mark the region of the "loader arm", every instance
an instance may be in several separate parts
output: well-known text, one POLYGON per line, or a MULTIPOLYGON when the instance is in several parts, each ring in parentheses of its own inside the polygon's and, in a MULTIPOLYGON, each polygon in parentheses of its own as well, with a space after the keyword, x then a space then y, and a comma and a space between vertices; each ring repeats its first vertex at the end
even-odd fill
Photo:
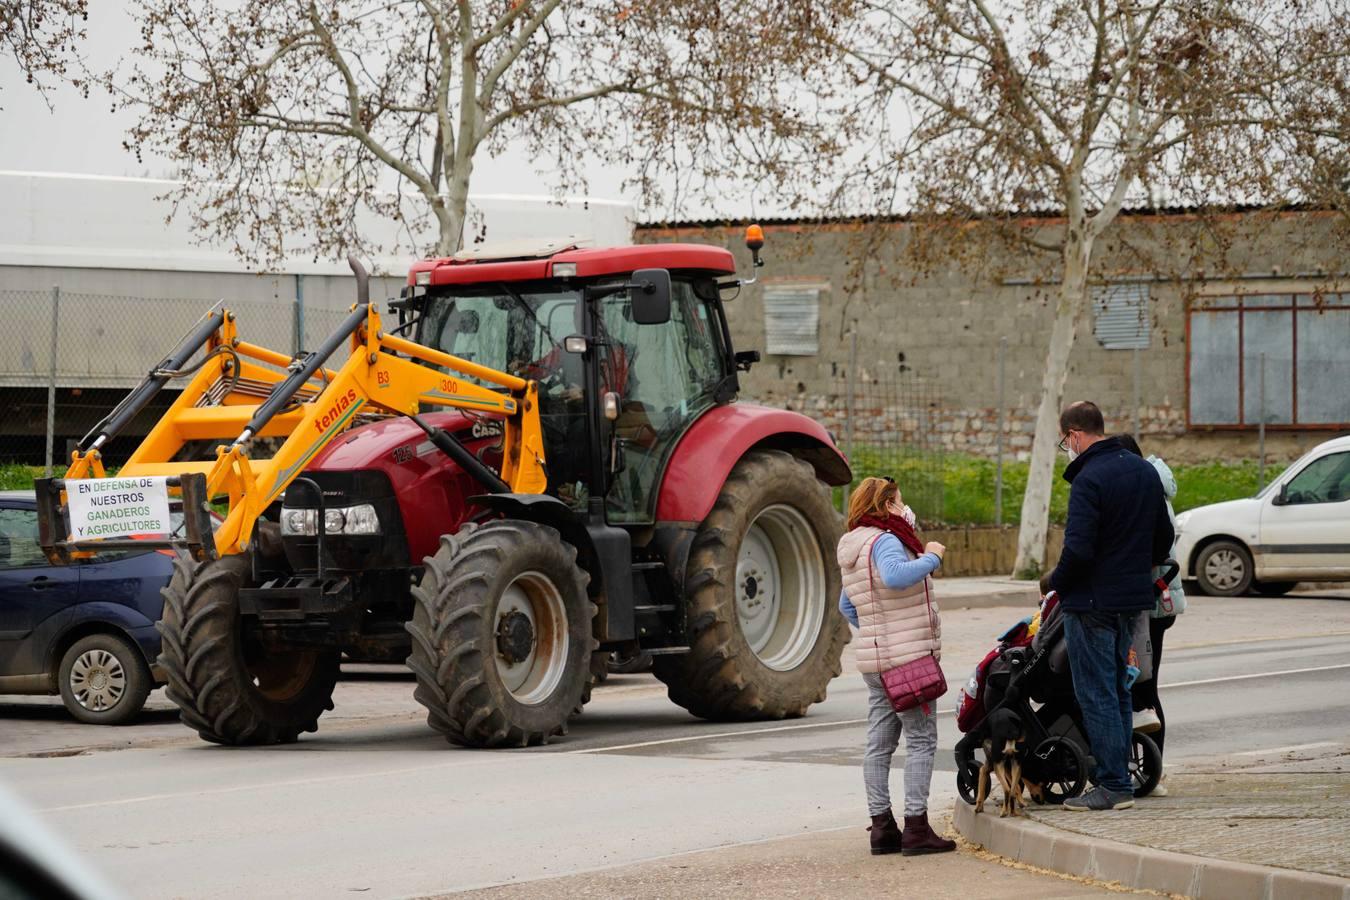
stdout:
MULTIPOLYGON (((220 324, 184 355, 181 347, 172 359, 206 348, 206 362, 121 468, 117 477, 168 476, 172 492, 183 475, 206 475, 205 497, 228 497, 229 510, 214 537, 215 556, 246 552, 259 517, 319 452, 351 426, 358 414, 376 411, 415 417, 424 405, 446 406, 502 416, 504 427, 500 480, 512 493, 543 494, 547 480, 536 383, 385 333, 374 303, 356 304, 347 319, 316 351, 294 358, 238 340, 235 317, 226 310, 216 314, 220 324), (219 439, 214 460, 184 462, 173 460, 188 441, 219 439), (286 438, 271 458, 252 458, 249 444, 254 437, 286 438), (346 342, 350 350, 345 363, 333 370, 322 366, 346 342), (506 389, 493 391, 466 379, 474 379, 506 389)), ((81 442, 64 477, 38 488, 63 493, 67 481, 104 475, 100 448, 120 424, 116 412, 81 442)), ((44 548, 52 559, 83 555, 101 545, 54 539, 68 532, 43 524, 44 548)), ((149 399, 144 384, 133 393, 142 408, 149 399)), ((455 440, 444 433, 432 435, 437 447, 455 440)), ((163 383, 162 366, 146 379, 163 383)))

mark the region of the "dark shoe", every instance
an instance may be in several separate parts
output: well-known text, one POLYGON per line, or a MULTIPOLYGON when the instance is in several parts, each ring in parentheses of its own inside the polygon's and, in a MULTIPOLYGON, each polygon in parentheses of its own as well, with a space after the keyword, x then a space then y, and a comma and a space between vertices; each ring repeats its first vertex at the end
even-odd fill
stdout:
POLYGON ((942 837, 932 830, 928 822, 927 813, 914 816, 906 816, 904 829, 901 835, 902 854, 906 856, 933 853, 951 852, 957 849, 955 842, 942 837))
POLYGON ((872 824, 868 829, 870 833, 871 851, 872 855, 882 855, 900 852, 902 848, 901 831, 890 809, 885 812, 871 817, 872 824))
POLYGON ((1100 811, 1129 809, 1134 806, 1134 798, 1132 793, 1120 793, 1111 791, 1099 786, 1095 786, 1082 795, 1064 800, 1062 805, 1065 810, 1074 811, 1100 811))

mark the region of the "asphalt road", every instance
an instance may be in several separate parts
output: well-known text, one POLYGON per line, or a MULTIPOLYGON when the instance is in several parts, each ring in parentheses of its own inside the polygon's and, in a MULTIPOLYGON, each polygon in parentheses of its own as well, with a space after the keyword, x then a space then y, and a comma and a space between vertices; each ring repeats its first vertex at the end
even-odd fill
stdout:
MULTIPOLYGON (((136 897, 409 896, 492 886, 608 869, 723 846, 731 847, 832 830, 854 833, 860 852, 865 843, 861 772, 866 697, 861 679, 849 674, 833 683, 828 701, 796 721, 734 725, 702 723, 672 705, 648 676, 617 676, 601 689, 565 741, 543 748, 515 751, 473 751, 449 747, 404 705, 381 717, 347 720, 287 747, 236 750, 205 745, 180 734, 116 752, 0 759, 0 776, 114 882, 136 897)), ((1345 602, 1291 599, 1252 607, 1201 603, 1169 636, 1162 681, 1169 724, 1169 761, 1343 740, 1350 727, 1350 653, 1345 602), (1244 617, 1268 628, 1235 627, 1244 617), (1253 641, 1258 634, 1304 634, 1253 641)), ((949 680, 958 683, 1010 614, 1006 609, 947 614, 949 680)), ((940 706, 941 747, 931 803, 934 812, 949 810, 955 793, 950 748, 957 738, 949 697, 940 706)), ((369 670, 342 688, 360 697, 411 693, 411 682, 399 674, 369 670)))

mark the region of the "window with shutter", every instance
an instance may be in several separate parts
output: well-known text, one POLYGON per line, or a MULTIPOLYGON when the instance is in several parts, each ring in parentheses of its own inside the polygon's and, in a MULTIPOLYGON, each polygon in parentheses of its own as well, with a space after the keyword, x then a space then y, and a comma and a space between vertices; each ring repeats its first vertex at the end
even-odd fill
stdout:
POLYGON ((764 317, 766 333, 766 350, 767 354, 809 356, 818 353, 819 300, 822 289, 821 285, 767 285, 764 290, 764 317))
POLYGON ((1120 283, 1106 285, 1094 288, 1092 294, 1092 306, 1094 314, 1094 334, 1101 345, 1108 350, 1148 349, 1150 341, 1150 330, 1149 289, 1146 283, 1120 283))

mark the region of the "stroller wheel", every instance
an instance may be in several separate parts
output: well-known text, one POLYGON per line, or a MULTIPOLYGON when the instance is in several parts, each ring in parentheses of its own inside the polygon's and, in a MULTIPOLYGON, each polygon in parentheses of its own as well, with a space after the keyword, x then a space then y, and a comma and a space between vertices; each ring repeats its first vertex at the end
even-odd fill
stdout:
POLYGON ((1071 740, 1062 736, 1050 736, 1036 747, 1028 761, 1031 777, 1041 784, 1044 803, 1058 805, 1066 799, 1080 795, 1087 786, 1088 778, 1087 758, 1081 748, 1071 740))
POLYGON ((963 763, 958 762, 957 783, 957 788, 960 798, 967 804, 973 806, 977 798, 979 775, 981 767, 979 761, 972 757, 963 763))
POLYGON ((1156 744, 1148 734, 1134 732, 1129 763, 1129 771, 1134 788, 1134 797, 1143 797, 1151 793, 1160 781, 1162 773, 1162 755, 1156 744))

